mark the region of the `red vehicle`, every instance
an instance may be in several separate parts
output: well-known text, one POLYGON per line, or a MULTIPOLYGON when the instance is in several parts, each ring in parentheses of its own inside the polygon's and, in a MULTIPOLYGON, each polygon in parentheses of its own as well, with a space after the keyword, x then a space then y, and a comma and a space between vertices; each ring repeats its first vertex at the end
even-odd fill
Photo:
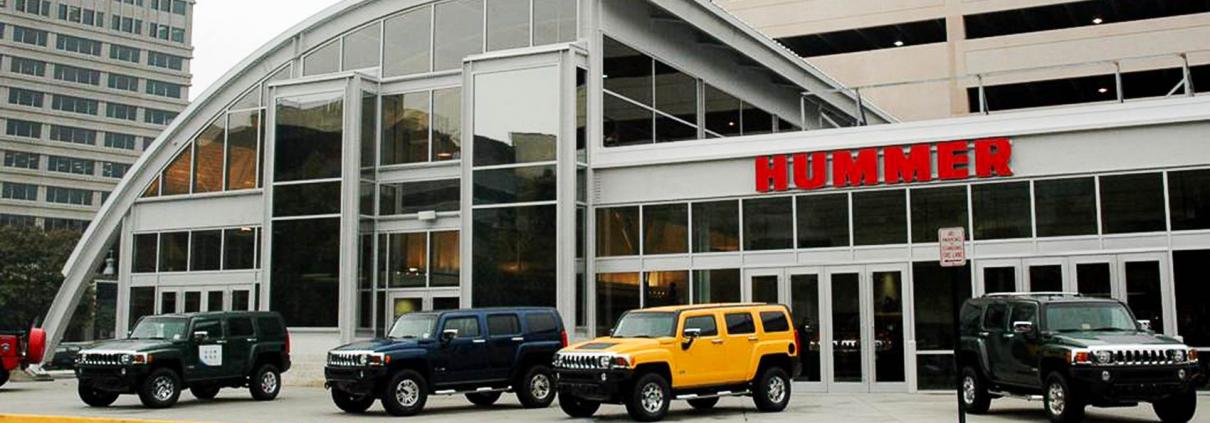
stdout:
POLYGON ((22 338, 22 334, 0 334, 0 386, 4 385, 9 379, 12 371, 17 370, 24 370, 29 364, 42 362, 45 341, 45 334, 42 329, 35 328, 30 330, 27 337, 22 338))

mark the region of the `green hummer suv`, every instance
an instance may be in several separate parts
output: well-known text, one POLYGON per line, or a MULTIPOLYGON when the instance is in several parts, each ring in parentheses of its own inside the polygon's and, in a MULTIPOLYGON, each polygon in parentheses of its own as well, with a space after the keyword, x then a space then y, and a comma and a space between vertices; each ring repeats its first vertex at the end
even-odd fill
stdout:
POLYGON ((146 316, 139 320, 127 339, 99 343, 78 353, 75 370, 80 398, 89 406, 102 407, 110 405, 122 394, 136 393, 144 405, 151 408, 164 408, 175 405, 183 388, 188 388, 196 398, 203 400, 213 399, 222 387, 248 387, 255 400, 273 400, 281 390, 281 374, 290 368, 289 337, 282 317, 274 312, 205 312, 201 313, 146 316))
POLYGON ((959 364, 961 371, 961 404, 968 413, 978 414, 987 412, 992 398, 1017 397, 1042 400, 1047 417, 1058 423, 1082 421, 1086 406, 1111 407, 1134 406, 1141 402, 1150 402, 1161 422, 1185 423, 1193 418, 1197 404, 1196 391, 1204 376, 1200 371, 1197 352, 1176 339, 1152 332, 1149 321, 1137 321, 1127 305, 1117 300, 1087 297, 1069 293, 1010 293, 989 295, 966 301, 960 312, 959 364))

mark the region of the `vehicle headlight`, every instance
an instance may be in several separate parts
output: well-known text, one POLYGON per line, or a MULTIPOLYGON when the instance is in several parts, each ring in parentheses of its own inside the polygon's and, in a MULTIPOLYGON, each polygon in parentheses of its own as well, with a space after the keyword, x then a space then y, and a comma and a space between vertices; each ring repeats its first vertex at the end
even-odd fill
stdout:
POLYGON ((1096 351, 1094 354, 1094 358, 1098 364, 1110 364, 1113 360, 1113 353, 1110 351, 1096 351))
POLYGON ((562 363, 563 356, 561 353, 557 353, 553 356, 552 361, 552 365, 556 367, 561 367, 562 363))
POLYGON ((609 356, 602 356, 598 358, 600 368, 610 368, 613 361, 613 357, 609 356))
POLYGON ((1171 350, 1170 353, 1171 359, 1176 362, 1186 362, 1187 354, 1185 350, 1175 349, 1177 350, 1171 350))
POLYGON ((630 363, 629 358, 625 356, 618 355, 613 357, 612 362, 612 366, 616 368, 630 368, 630 363))
POLYGON ((8 343, 2 343, 4 344, 0 344, 0 352, 7 353, 10 351, 11 347, 8 343))
POLYGON ((134 355, 132 354, 122 354, 120 360, 121 364, 126 365, 128 365, 133 364, 134 360, 134 355))
POLYGON ((358 356, 358 364, 361 366, 367 366, 369 363, 369 354, 362 354, 358 356))
POLYGON ((382 366, 390 362, 389 356, 387 356, 383 353, 370 353, 362 357, 366 359, 366 363, 370 366, 382 366))

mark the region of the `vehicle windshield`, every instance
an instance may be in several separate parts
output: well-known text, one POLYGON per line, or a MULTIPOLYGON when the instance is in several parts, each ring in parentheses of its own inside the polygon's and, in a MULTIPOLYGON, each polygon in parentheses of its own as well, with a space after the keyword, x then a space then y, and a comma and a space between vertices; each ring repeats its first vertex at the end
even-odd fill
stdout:
POLYGON ((674 336, 676 323, 675 314, 670 312, 638 312, 625 315, 618 323, 611 336, 617 338, 653 338, 674 336))
POLYGON ((1047 326, 1049 330, 1061 332, 1066 331, 1134 331, 1138 330, 1137 324, 1125 306, 1119 303, 1074 303, 1072 304, 1053 304, 1048 306, 1046 310, 1047 326))
POLYGON ((391 330, 388 334, 388 338, 417 339, 431 339, 437 318, 437 316, 430 314, 409 313, 402 316, 397 320, 391 330))
POLYGON ((133 330, 130 337, 132 339, 160 339, 176 341, 184 340, 188 319, 179 317, 151 317, 140 320, 133 330))

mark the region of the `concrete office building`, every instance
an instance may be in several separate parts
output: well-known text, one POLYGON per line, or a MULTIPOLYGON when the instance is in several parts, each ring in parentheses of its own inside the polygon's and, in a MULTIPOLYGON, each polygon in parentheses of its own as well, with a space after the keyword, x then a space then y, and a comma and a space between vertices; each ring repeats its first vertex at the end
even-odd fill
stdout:
POLYGON ((188 103, 193 0, 4 0, 0 2, 0 156, 0 224, 82 231, 135 161, 188 103))
POLYGON ((326 349, 380 332, 398 315, 412 311, 477 306, 537 305, 558 307, 575 339, 603 334, 629 309, 667 304, 767 300, 790 305, 805 341, 803 390, 932 390, 944 384, 952 345, 952 298, 1007 290, 1068 290, 1121 298, 1164 331, 1206 348, 1210 312, 1200 268, 1210 257, 1210 145, 1202 141, 1210 126, 1210 99, 1197 95, 910 123, 889 123, 886 115, 841 93, 828 77, 707 0, 349 0, 307 20, 259 50, 193 103, 135 166, 79 243, 44 327, 57 340, 84 285, 112 242, 126 251, 119 263, 118 331, 142 316, 159 312, 254 308, 281 311, 290 325, 300 381, 318 379, 326 349), (940 267, 936 232, 943 227, 964 227, 969 260, 964 267, 940 267))
POLYGON ((846 0, 717 0, 725 9, 788 47, 850 88, 862 88, 864 97, 904 121, 956 116, 980 112, 978 85, 984 84, 987 109, 993 112, 1021 108, 1111 101, 1153 96, 1180 89, 1183 69, 1187 63, 1199 90, 1210 88, 1210 2, 1179 0, 846 0), (1125 89, 1119 89, 1115 75, 1120 74, 1125 89))

